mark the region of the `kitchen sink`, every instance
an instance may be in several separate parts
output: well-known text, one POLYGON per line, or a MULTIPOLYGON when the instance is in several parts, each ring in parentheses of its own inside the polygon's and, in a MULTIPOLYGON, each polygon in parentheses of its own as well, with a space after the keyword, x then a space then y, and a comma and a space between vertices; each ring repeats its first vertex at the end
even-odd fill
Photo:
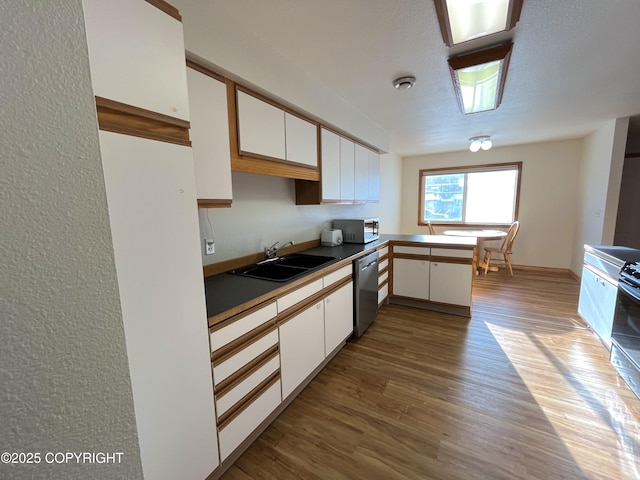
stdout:
POLYGON ((268 260, 234 270, 229 273, 241 276, 279 282, 283 282, 304 274, 320 266, 335 260, 334 257, 300 254, 292 254, 268 260))

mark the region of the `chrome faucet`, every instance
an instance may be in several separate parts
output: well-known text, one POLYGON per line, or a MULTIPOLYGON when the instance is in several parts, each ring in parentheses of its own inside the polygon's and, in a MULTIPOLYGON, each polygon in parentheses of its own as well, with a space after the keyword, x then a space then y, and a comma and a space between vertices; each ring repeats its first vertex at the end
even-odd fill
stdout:
POLYGON ((280 249, 290 245, 294 245, 294 241, 290 241, 285 244, 279 247, 279 242, 274 243, 271 247, 265 247, 264 251, 266 260, 267 259, 273 259, 277 258, 277 253, 280 249))

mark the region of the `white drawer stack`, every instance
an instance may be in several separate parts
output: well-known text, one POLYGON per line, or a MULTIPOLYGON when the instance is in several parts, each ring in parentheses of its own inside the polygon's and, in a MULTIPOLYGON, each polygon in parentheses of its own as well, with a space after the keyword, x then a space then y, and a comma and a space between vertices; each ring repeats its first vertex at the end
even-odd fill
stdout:
POLYGON ((276 322, 277 310, 275 300, 251 309, 210 328, 210 338, 220 454, 222 461, 240 445, 281 403, 280 368, 278 331, 276 322))

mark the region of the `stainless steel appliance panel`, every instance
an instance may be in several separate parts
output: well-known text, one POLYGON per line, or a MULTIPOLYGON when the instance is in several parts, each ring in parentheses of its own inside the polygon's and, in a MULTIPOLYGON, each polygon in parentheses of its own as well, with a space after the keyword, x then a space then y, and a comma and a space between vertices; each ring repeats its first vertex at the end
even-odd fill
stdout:
POLYGON ((354 261, 354 332, 356 337, 360 337, 373 322, 377 316, 378 304, 378 265, 379 253, 376 251, 354 261))

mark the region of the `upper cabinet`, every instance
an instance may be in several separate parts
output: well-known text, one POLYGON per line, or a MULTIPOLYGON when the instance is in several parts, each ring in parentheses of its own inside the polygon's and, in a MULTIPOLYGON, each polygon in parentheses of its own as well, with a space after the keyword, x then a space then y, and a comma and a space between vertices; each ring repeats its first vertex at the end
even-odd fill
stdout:
POLYGON ((164 11, 145 1, 117 0, 85 0, 83 4, 86 26, 92 82, 95 96, 186 121, 190 118, 186 84, 185 55, 182 24, 178 12, 167 4, 164 11))
POLYGON ((380 158, 379 154, 350 139, 321 127, 320 137, 321 141, 321 182, 315 182, 300 180, 296 180, 296 203, 300 205, 340 203, 344 204, 361 203, 374 203, 379 201, 380 181, 380 158))
POLYGON ((239 88, 236 95, 237 134, 238 142, 236 155, 232 150, 232 168, 237 171, 315 180, 319 179, 318 166, 318 128, 316 124, 239 88))
POLYGON ((188 62, 187 76, 189 95, 189 106, 191 114, 191 125, 190 132, 195 168, 198 205, 205 208, 230 206, 232 201, 232 185, 230 155, 229 119, 227 101, 227 86, 224 80, 219 78, 212 72, 192 62, 188 62))
POLYGON ((284 160, 286 156, 285 131, 285 116, 282 110, 242 91, 237 92, 237 106, 239 137, 239 154, 250 154, 284 160))

